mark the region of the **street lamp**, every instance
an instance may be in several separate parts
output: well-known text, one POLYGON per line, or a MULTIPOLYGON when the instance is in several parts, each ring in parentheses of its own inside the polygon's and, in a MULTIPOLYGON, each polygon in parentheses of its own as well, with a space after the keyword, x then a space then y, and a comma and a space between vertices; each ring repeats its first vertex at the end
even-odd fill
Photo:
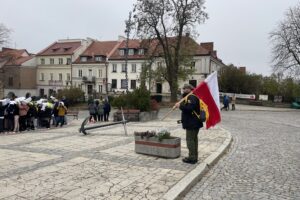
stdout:
POLYGON ((125 80, 126 93, 130 92, 128 90, 128 52, 129 54, 128 46, 130 33, 132 24, 131 19, 131 14, 132 14, 130 11, 128 20, 125 21, 126 27, 125 33, 126 35, 126 39, 125 56, 125 80))

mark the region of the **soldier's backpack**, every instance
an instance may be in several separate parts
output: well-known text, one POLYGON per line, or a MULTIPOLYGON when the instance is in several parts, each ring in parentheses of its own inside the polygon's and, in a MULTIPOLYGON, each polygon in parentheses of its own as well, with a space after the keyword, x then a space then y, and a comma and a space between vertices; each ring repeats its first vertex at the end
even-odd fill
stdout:
POLYGON ((192 94, 193 96, 197 97, 197 98, 199 101, 199 113, 198 113, 195 111, 193 111, 193 112, 202 123, 207 121, 209 117, 208 106, 198 97, 196 95, 192 94))

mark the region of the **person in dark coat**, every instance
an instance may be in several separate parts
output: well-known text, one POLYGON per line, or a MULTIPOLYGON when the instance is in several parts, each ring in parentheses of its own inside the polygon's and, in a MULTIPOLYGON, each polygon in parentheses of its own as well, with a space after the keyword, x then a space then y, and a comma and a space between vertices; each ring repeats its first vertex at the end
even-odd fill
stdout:
POLYGON ((106 98, 104 101, 103 109, 104 113, 104 121, 109 121, 109 114, 111 110, 111 106, 109 102, 108 102, 106 98))
POLYGON ((180 102, 176 103, 174 107, 178 108, 182 111, 181 116, 182 127, 186 130, 186 141, 189 152, 189 156, 184 158, 182 161, 186 163, 193 164, 197 163, 198 161, 198 134, 199 130, 203 127, 203 124, 194 113, 194 112, 199 113, 200 111, 199 99, 194 95, 187 95, 194 89, 192 85, 186 83, 183 87, 183 95, 182 97, 186 99, 180 103, 180 102))

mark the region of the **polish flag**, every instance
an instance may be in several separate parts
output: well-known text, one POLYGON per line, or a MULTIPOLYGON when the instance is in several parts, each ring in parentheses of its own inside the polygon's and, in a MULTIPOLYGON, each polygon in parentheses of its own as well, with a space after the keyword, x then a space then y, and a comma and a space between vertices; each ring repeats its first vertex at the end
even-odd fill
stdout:
POLYGON ((208 129, 213 126, 214 126, 221 121, 220 106, 219 91, 217 75, 217 72, 215 72, 211 74, 193 90, 193 93, 197 96, 207 105, 209 114, 209 117, 206 122, 206 128, 208 129))

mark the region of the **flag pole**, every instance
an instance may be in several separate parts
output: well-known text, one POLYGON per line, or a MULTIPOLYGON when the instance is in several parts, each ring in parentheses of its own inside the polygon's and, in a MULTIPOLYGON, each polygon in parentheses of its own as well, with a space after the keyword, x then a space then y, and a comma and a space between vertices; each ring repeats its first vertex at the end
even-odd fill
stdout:
MULTIPOLYGON (((167 119, 165 118, 167 117, 176 109, 175 105, 167 112, 169 113, 167 113, 163 116, 161 120, 167 119)), ((187 97, 193 93, 193 91, 189 92, 191 93, 187 93, 189 94, 184 97, 179 101, 176 103, 182 103, 187 97)))

